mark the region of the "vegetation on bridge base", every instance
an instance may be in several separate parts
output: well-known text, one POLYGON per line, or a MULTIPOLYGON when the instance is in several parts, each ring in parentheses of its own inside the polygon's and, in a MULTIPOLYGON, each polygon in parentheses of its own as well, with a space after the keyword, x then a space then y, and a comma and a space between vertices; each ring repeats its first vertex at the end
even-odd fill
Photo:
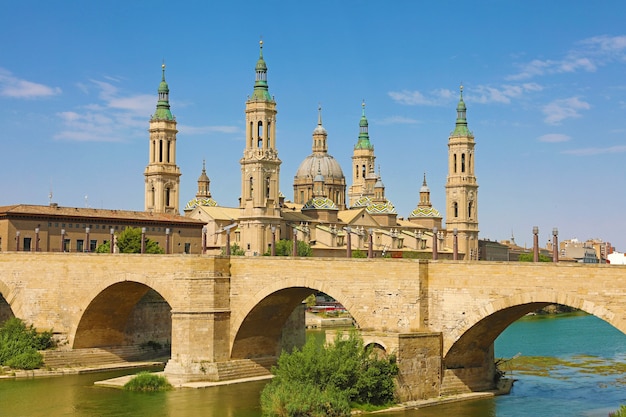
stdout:
POLYGON ((169 390, 173 388, 171 384, 168 381, 166 377, 145 371, 139 373, 125 384, 123 388, 128 391, 149 392, 156 392, 169 390))
POLYGON ((339 333, 332 344, 320 346, 311 338, 300 351, 297 347, 291 353, 283 352, 273 370, 275 377, 265 388, 260 396, 263 415, 267 417, 294 417, 350 416, 351 408, 369 408, 373 405, 382 406, 393 403, 395 396, 395 387, 394 378, 399 371, 394 356, 379 358, 374 355, 371 349, 365 347, 362 340, 354 330, 346 337, 339 333))
MULTIPOLYGON (((142 232, 140 228, 127 227, 116 237, 116 245, 120 253, 141 253, 141 242, 142 232)), ((145 253, 150 254, 163 254, 164 250, 158 244, 158 243, 147 238, 145 238, 145 253)), ((110 253, 110 242, 105 242, 96 248, 96 253, 110 253)))
POLYGON ((52 338, 52 331, 48 332, 38 333, 32 325, 28 326, 19 318, 10 318, 0 328, 0 365, 8 366, 15 369, 24 369, 29 370, 39 368, 43 365, 43 356, 37 351, 47 349, 53 345, 52 338))

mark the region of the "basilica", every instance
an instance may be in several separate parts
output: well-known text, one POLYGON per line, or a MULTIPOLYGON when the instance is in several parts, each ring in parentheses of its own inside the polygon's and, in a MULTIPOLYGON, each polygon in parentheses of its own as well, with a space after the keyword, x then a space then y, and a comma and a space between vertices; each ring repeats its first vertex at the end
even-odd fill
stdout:
MULTIPOLYGON (((256 63, 254 87, 245 104, 246 132, 245 148, 241 160, 241 192, 238 206, 219 205, 211 196, 210 181, 204 164, 198 182, 197 194, 182 208, 185 217, 203 223, 203 252, 222 253, 235 245, 249 256, 272 254, 278 240, 305 241, 311 248, 314 256, 355 256, 359 252, 371 257, 452 258, 453 253, 460 259, 478 259, 478 188, 474 167, 474 137, 467 125, 466 110, 461 88, 455 127, 448 139, 448 173, 446 185, 446 221, 443 227, 441 213, 431 205, 429 188, 424 175, 416 208, 405 218, 399 217, 393 204, 385 197, 385 188, 380 173, 376 171, 374 146, 370 138, 364 102, 350 169, 351 183, 348 188, 342 167, 328 152, 328 134, 322 123, 322 108, 318 110, 317 126, 312 130, 312 153, 302 161, 294 175, 292 201, 281 192, 280 177, 279 141, 276 136, 277 104, 269 91, 267 67, 261 41, 259 57, 256 63)), ((169 90, 163 65, 156 109, 149 126, 149 163, 145 170, 145 212, 178 215, 181 211, 179 189, 181 172, 176 163, 176 120, 170 109, 169 90)))

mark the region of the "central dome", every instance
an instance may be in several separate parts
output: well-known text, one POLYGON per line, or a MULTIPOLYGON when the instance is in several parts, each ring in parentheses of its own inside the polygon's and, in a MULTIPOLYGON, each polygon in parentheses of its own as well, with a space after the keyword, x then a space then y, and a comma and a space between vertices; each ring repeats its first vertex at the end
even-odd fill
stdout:
POLYGON ((340 165, 335 158, 328 154, 312 154, 305 158, 298 168, 295 175, 295 179, 313 179, 318 174, 318 170, 327 182, 332 179, 340 180, 345 178, 340 165))

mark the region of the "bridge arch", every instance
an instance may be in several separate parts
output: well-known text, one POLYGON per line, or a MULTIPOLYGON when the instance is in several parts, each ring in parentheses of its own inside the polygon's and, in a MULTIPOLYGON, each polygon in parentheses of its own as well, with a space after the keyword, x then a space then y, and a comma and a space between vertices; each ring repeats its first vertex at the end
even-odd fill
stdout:
POLYGON ((511 324, 525 315, 551 304, 558 304, 565 305, 582 310, 599 318, 609 323, 626 334, 626 323, 617 314, 603 306, 598 305, 593 301, 568 293, 545 290, 514 295, 499 299, 473 311, 462 324, 452 331, 444 341, 444 364, 447 369, 468 368, 477 367, 485 365, 485 361, 492 353, 491 349, 496 338, 511 324))
POLYGON ((295 277, 276 281, 272 284, 266 286, 251 296, 238 311, 240 313, 231 318, 231 359, 267 356, 276 356, 279 352, 280 346, 281 330, 291 314, 306 297, 315 292, 322 292, 332 297, 344 306, 351 314, 356 323, 360 325, 364 322, 364 318, 350 299, 346 297, 341 289, 320 281, 295 277))
POLYGON ((10 292, 9 288, 4 282, 0 281, 0 324, 1 324, 10 318, 15 317, 15 315, 11 305, 10 305, 8 300, 10 292))
POLYGON ((150 341, 168 345, 171 341, 171 306, 161 294, 146 284, 135 281, 123 281, 111 284, 98 292, 84 309, 71 339, 73 348, 110 347, 133 345, 139 345, 150 341))

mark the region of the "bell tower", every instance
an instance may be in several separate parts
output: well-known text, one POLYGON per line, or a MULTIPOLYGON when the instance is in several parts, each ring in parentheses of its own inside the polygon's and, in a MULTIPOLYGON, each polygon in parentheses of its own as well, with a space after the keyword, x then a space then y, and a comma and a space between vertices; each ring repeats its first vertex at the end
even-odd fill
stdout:
POLYGON ((352 159, 352 184, 349 189, 349 199, 350 207, 354 205, 360 197, 365 196, 373 197, 374 193, 373 186, 377 179, 375 172, 375 162, 374 147, 370 141, 368 129, 368 121, 365 115, 365 101, 362 104, 362 116, 359 123, 359 134, 357 143, 354 147, 352 159))
POLYGON ((474 150, 475 145, 473 133, 468 129, 466 115, 466 108, 463 98, 463 87, 460 86, 460 98, 457 108, 457 116, 455 129, 449 137, 448 146, 448 173, 446 187, 446 228, 447 232, 446 245, 451 248, 453 247, 453 229, 457 229, 459 254, 464 254, 464 260, 478 260, 478 186, 475 174, 475 165, 474 150))
POLYGON ((243 248, 247 254, 261 254, 265 252, 271 237, 270 226, 279 224, 280 220, 279 193, 279 177, 281 161, 278 157, 278 152, 276 148, 276 103, 269 93, 267 79, 267 67, 263 57, 263 44, 261 40, 259 58, 255 67, 256 77, 253 92, 246 102, 245 108, 246 120, 246 144, 243 156, 240 161, 241 169, 241 188, 240 207, 242 211, 239 227, 243 248))
POLYGON ((162 64, 162 79, 158 91, 158 98, 156 110, 149 123, 149 162, 144 172, 145 180, 145 212, 179 214, 179 194, 180 170, 176 163, 176 145, 177 123, 170 110, 169 97, 169 88, 165 78, 165 64, 162 64))

